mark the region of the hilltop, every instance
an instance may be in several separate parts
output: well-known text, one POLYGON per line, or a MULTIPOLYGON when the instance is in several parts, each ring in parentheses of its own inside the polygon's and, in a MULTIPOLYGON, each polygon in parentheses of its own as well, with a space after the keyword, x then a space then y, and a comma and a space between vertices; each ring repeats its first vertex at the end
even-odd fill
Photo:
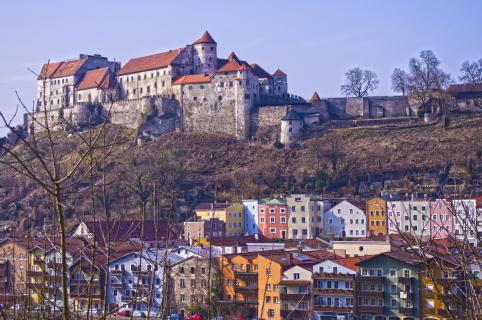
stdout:
MULTIPOLYGON (((120 129, 118 143, 105 162, 105 177, 109 206, 112 212, 124 216, 135 216, 139 214, 139 203, 134 191, 136 177, 141 176, 144 184, 152 186, 155 176, 162 180, 159 186, 167 185, 166 179, 176 179, 180 180, 178 212, 182 215, 175 217, 180 220, 191 213, 193 204, 205 201, 213 201, 215 190, 217 201, 230 201, 253 197, 260 198, 271 194, 295 192, 308 192, 321 193, 336 197, 378 194, 377 186, 389 180, 397 181, 402 184, 394 187, 399 190, 418 191, 417 186, 428 180, 446 185, 457 183, 465 188, 465 192, 474 191, 481 176, 480 160, 482 148, 482 116, 476 115, 470 118, 459 116, 451 120, 446 130, 440 124, 424 125, 410 123, 387 126, 360 127, 316 132, 293 148, 241 141, 226 135, 193 133, 170 133, 150 142, 135 143, 135 131, 124 128, 120 129), (159 167, 183 171, 174 178, 163 173, 159 175, 159 167), (335 172, 332 161, 335 156, 337 164, 335 172)), ((17 203, 21 216, 28 215, 39 225, 50 217, 51 207, 48 198, 37 185, 3 167, 0 172, 1 216, 4 220, 13 216, 11 203, 17 203)), ((70 220, 74 221, 92 212, 92 193, 87 182, 75 187, 65 198, 70 220)), ((75 138, 59 131, 57 139, 66 148, 76 147, 75 138)), ((163 194, 156 203, 157 207, 167 207, 169 190, 157 191, 157 195, 163 194)), ((102 207, 101 187, 94 190, 97 209, 102 207)), ((101 169, 97 166, 92 178, 97 184, 102 181, 101 169)), ((147 205, 148 213, 152 212, 152 199, 154 192, 152 188, 147 205)), ((119 128, 113 125, 108 127, 109 135, 119 128)))

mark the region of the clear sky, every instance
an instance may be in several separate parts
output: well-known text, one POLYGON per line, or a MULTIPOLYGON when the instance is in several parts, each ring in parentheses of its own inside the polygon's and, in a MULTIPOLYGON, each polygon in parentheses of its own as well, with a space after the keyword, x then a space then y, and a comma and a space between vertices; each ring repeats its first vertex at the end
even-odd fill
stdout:
POLYGON ((344 73, 348 68, 356 66, 373 70, 379 76, 380 84, 374 95, 391 95, 390 74, 395 67, 406 67, 409 59, 423 49, 432 49, 442 62, 442 67, 456 78, 461 63, 467 59, 473 60, 482 58, 482 1, 424 1, 420 0, 322 1, 255 0, 231 1, 224 0, 138 1, 91 0, 75 1, 19 1, 4 0, 0 4, 0 110, 10 116, 18 103, 13 90, 17 90, 30 107, 35 97, 35 77, 27 68, 38 71, 44 62, 75 58, 80 53, 99 53, 124 64, 128 59, 180 47, 197 39, 207 29, 217 42, 219 56, 226 57, 232 50, 242 59, 252 63, 258 63, 271 73, 279 67, 288 74, 289 92, 308 98, 316 89, 322 98, 339 96, 344 73))

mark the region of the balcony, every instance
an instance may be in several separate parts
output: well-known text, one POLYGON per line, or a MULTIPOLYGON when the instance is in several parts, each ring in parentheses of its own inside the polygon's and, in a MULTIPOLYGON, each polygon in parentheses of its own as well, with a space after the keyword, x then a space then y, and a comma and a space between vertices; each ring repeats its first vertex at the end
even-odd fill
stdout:
POLYGON ((302 301, 300 300, 306 301, 310 300, 310 296, 311 294, 309 292, 305 293, 284 293, 282 292, 280 293, 282 301, 283 300, 291 300, 302 301))
POLYGON ((406 285, 410 285, 412 284, 412 280, 415 278, 411 277, 404 277, 400 276, 399 278, 398 276, 398 282, 403 284, 406 285))
POLYGON ((256 277, 257 279, 258 273, 259 272, 249 271, 234 271, 234 273, 235 277, 242 278, 251 278, 256 277))
POLYGON ((110 274, 113 276, 125 276, 126 272, 125 270, 110 270, 110 274))
POLYGON ((352 296, 354 295, 354 291, 352 289, 328 288, 314 288, 314 294, 327 295, 335 295, 352 296))
POLYGON ((343 306, 328 306, 318 305, 314 305, 313 307, 313 311, 324 312, 344 313, 348 313, 353 312, 354 308, 353 307, 343 306))
POLYGON ((399 309, 399 313, 405 315, 413 316, 415 313, 415 309, 412 307, 400 307, 399 309))
POLYGON ((314 273, 313 274, 313 278, 316 279, 354 279, 355 275, 353 274, 332 273, 323 272, 319 273, 320 272, 316 272, 314 273))
POLYGON ((380 314, 383 314, 384 312, 384 307, 382 306, 366 306, 360 305, 358 307, 357 305, 356 311, 359 313, 380 314))
POLYGON ((236 285, 236 290, 243 291, 248 291, 252 290, 257 291, 258 287, 256 283, 255 285, 246 285, 240 286, 242 285, 236 285))
POLYGON ((360 275, 357 279, 358 282, 375 282, 382 283, 384 278, 383 276, 364 276, 360 275))
POLYGON ((41 271, 35 271, 31 270, 33 271, 27 271, 27 276, 36 277, 38 277, 44 275, 45 273, 41 271))
POLYGON ((376 297, 383 298, 384 296, 384 292, 382 291, 366 291, 358 290, 357 292, 357 296, 364 297, 376 297))

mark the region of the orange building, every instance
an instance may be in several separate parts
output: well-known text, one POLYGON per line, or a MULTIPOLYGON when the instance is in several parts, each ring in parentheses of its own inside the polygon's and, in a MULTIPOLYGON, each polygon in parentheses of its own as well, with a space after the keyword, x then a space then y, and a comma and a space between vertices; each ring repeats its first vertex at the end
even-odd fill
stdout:
POLYGON ((386 215, 387 209, 385 200, 376 196, 375 198, 369 199, 366 203, 367 229, 367 236, 375 236, 386 235, 388 234, 387 227, 387 219, 386 215))

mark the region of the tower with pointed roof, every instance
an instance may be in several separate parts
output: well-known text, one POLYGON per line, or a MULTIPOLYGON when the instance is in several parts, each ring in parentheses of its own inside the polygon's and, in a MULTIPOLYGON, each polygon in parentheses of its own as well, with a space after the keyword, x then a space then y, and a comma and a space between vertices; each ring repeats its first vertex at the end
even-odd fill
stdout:
POLYGON ((281 69, 277 69, 273 74, 274 88, 274 94, 281 96, 285 96, 288 92, 287 74, 282 71, 281 69))
POLYGON ((204 31, 206 32, 197 40, 193 44, 193 51, 194 73, 214 73, 217 69, 217 44, 208 31, 204 31))

